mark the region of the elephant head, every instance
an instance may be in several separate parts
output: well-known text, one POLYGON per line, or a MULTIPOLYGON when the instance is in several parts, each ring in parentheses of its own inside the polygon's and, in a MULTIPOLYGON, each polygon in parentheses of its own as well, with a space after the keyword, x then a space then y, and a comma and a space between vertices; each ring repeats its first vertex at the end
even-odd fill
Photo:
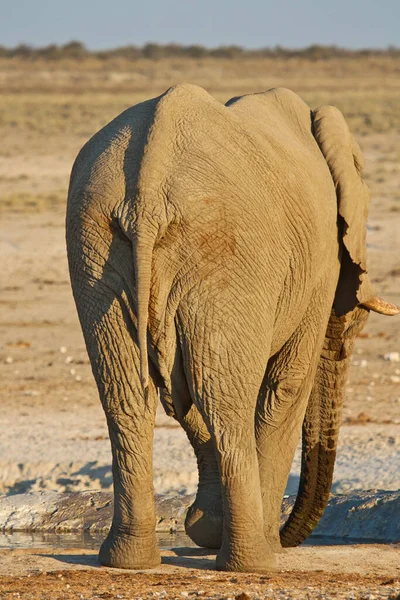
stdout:
POLYGON ((314 136, 327 163, 336 189, 338 207, 339 255, 341 266, 334 302, 326 333, 325 340, 303 424, 302 464, 299 490, 295 505, 281 532, 282 546, 295 546, 303 542, 319 522, 328 500, 332 481, 345 387, 352 349, 355 339, 365 324, 370 310, 386 315, 394 315, 400 312, 398 307, 375 296, 367 271, 366 250, 366 228, 369 200, 369 191, 362 178, 363 158, 360 148, 351 134, 344 118, 339 110, 329 105, 315 110, 312 114, 314 136))

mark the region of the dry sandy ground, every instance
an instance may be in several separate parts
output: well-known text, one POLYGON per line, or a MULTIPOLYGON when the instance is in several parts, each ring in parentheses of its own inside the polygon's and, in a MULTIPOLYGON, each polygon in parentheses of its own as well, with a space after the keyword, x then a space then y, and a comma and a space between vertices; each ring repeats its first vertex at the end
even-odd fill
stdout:
POLYGON ((329 547, 305 547, 289 550, 278 556, 277 572, 262 575, 214 572, 214 555, 210 555, 206 550, 194 548, 178 548, 162 551, 162 568, 144 572, 131 572, 101 568, 93 551, 79 549, 71 550, 56 548, 51 551, 29 550, 0 551, 0 598, 44 598, 48 599, 131 598, 217 598, 245 600, 249 598, 307 599, 314 598, 324 599, 369 600, 387 599, 400 600, 400 577, 399 548, 394 546, 333 546, 329 547))

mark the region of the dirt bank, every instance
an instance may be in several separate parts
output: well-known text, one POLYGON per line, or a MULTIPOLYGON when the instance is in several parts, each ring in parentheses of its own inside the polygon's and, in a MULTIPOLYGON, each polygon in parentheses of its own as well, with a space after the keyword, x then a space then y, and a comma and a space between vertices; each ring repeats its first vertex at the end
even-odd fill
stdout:
POLYGON ((130 572, 100 568, 95 552, 80 549, 70 550, 58 549, 48 552, 33 550, 0 551, 0 598, 60 599, 129 598, 235 598, 242 600, 249 598, 310 599, 362 599, 367 600, 398 599, 400 592, 399 546, 344 546, 338 547, 313 547, 292 549, 279 556, 277 572, 263 575, 219 573, 213 570, 215 557, 204 550, 191 548, 177 548, 162 552, 162 568, 145 572, 130 572))

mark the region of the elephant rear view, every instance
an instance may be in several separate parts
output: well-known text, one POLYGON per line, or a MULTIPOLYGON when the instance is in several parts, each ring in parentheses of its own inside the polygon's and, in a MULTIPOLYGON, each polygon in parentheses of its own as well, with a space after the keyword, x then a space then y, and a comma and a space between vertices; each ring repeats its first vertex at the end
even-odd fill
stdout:
POLYGON ((67 214, 67 244, 72 287, 91 364, 108 424, 113 457, 114 515, 111 529, 100 550, 100 562, 109 566, 140 569, 153 567, 161 562, 156 543, 152 456, 154 420, 159 395, 166 411, 185 429, 198 460, 199 482, 197 496, 186 517, 186 532, 197 544, 218 549, 217 569, 264 572, 274 568, 274 554, 284 545, 298 544, 311 532, 323 512, 330 489, 345 380, 353 342, 371 310, 394 315, 399 309, 375 297, 367 273, 364 241, 369 196, 361 178, 362 156, 339 111, 327 106, 312 113, 296 94, 282 88, 242 97, 222 105, 199 87, 186 84, 173 87, 161 96, 128 109, 93 137, 79 153, 71 174, 67 214), (285 527, 279 532, 280 505, 303 423, 303 463, 298 500, 285 527))

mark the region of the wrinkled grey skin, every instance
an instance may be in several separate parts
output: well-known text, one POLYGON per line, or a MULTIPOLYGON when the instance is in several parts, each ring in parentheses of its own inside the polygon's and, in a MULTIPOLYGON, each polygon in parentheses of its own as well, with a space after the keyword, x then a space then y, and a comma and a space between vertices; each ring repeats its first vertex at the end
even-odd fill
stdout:
POLYGON ((313 112, 290 90, 280 89, 233 99, 224 107, 199 87, 184 84, 168 90, 164 95, 128 109, 93 137, 78 154, 71 176, 67 215, 67 245, 73 291, 91 363, 108 424, 112 448, 115 503, 113 525, 99 553, 103 565, 138 569, 156 566, 161 559, 156 545, 152 463, 153 426, 159 391, 165 410, 184 427, 199 462, 198 495, 186 518, 186 531, 197 544, 218 548, 217 569, 260 572, 274 568, 274 552, 304 540, 319 520, 327 500, 332 478, 345 380, 354 339, 370 312, 361 306, 373 294, 366 272, 365 245, 368 193, 361 179, 362 156, 340 112, 329 106, 313 112), (279 532, 280 504, 303 424, 303 463, 298 500, 286 526, 279 532))

